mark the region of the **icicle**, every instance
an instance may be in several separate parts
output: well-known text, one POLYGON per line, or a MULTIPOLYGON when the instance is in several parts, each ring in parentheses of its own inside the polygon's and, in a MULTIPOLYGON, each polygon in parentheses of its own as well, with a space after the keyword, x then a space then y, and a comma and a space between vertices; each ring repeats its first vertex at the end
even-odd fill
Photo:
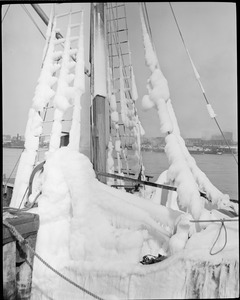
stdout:
POLYGON ((121 141, 120 140, 116 140, 115 143, 115 149, 117 152, 121 152, 121 141))
POLYGON ((172 100, 168 99, 167 104, 167 109, 173 126, 173 133, 177 135, 180 135, 180 131, 177 121, 174 111, 172 106, 171 101, 172 100))
POLYGON ((136 85, 135 78, 133 71, 133 67, 131 65, 131 80, 132 86, 131 84, 132 88, 132 98, 135 102, 138 98, 138 94, 136 85))
POLYGON ((148 110, 154 107, 154 102, 150 100, 150 99, 149 95, 144 95, 142 99, 142 106, 143 110, 147 111, 148 110))
MULTIPOLYGON (((107 172, 113 174, 114 174, 114 167, 113 150, 114 147, 113 146, 111 137, 110 136, 110 140, 108 144, 108 149, 107 166, 107 172)), ((107 180, 107 184, 111 186, 112 185, 114 184, 114 179, 112 178, 108 178, 107 180)))

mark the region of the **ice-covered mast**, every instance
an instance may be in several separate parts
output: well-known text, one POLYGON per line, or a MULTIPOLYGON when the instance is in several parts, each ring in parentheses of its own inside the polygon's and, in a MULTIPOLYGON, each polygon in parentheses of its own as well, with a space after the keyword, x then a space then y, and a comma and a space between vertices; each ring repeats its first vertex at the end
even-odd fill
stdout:
POLYGON ((218 207, 223 207, 230 206, 229 196, 222 193, 212 184, 205 174, 198 168, 194 159, 189 153, 181 136, 175 114, 171 103, 167 80, 161 72, 155 50, 148 31, 146 23, 146 19, 144 16, 143 5, 141 2, 139 6, 145 52, 145 61, 151 72, 151 75, 147 82, 148 95, 145 95, 142 100, 142 104, 145 109, 156 108, 158 113, 160 125, 160 132, 165 135, 165 140, 166 144, 165 151, 167 155, 170 166, 167 174, 168 180, 177 186, 178 199, 182 207, 186 207, 195 219, 198 219, 204 206, 204 199, 200 197, 199 190, 204 191, 211 202, 218 205, 218 207))

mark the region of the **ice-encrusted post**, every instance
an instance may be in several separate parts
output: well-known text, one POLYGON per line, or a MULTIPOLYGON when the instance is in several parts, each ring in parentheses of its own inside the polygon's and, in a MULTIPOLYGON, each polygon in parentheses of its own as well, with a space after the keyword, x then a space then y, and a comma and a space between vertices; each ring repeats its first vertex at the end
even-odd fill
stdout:
MULTIPOLYGON (((106 65, 105 38, 104 13, 104 3, 91 3, 91 12, 92 16, 91 21, 91 43, 90 47, 91 51, 90 55, 91 71, 91 95, 92 99, 91 112, 92 119, 91 130, 92 141, 91 148, 91 158, 95 171, 106 172, 107 149, 107 145, 109 138, 109 129, 106 123, 108 111, 107 100, 106 101, 107 91, 106 65)), ((106 182, 106 177, 99 177, 99 181, 106 182)))

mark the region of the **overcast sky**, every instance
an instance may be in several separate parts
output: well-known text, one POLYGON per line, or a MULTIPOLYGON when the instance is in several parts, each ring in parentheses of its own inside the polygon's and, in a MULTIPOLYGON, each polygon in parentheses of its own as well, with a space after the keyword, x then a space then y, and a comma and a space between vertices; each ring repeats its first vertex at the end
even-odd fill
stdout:
MULTIPOLYGON (((200 75, 208 99, 217 115, 217 119, 223 131, 232 131, 236 140, 237 124, 237 79, 236 46, 236 3, 220 2, 173 2, 172 5, 187 46, 200 75)), ((11 4, 2 24, 2 58, 3 102, 3 134, 24 134, 29 110, 38 78, 40 74, 42 54, 45 40, 24 10, 20 4, 11 4)), ((214 120, 209 117, 206 107, 206 103, 196 80, 179 34, 168 2, 147 2, 147 6, 153 39, 162 71, 168 81, 172 103, 176 114, 181 132, 184 137, 202 137, 203 135, 220 134, 214 120)), ((129 32, 129 36, 133 65, 138 89, 139 99, 137 104, 138 112, 147 136, 159 136, 159 123, 157 113, 154 109, 144 113, 141 108, 141 99, 146 92, 146 82, 150 74, 145 64, 139 13, 138 3, 126 3, 129 32)), ((89 41, 89 11, 90 3, 86 4, 74 4, 74 8, 83 8, 85 12, 85 25, 86 65, 89 69, 88 57, 89 41)), ((30 5, 26 3, 26 7, 44 34, 46 33, 46 27, 30 5)), ((39 4, 49 17, 51 4, 39 4)), ((59 12, 66 9, 70 4, 57 4, 59 12)), ((5 4, 2 8, 2 19, 9 6, 5 4)), ((89 101, 88 90, 85 95, 84 101, 89 101)))

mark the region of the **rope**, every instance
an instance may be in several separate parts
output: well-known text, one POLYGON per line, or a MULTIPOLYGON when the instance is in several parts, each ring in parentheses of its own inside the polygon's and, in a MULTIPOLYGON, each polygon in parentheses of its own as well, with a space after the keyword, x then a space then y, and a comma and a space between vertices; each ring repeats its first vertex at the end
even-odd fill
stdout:
POLYGON ((79 289, 96 299, 100 300, 104 300, 104 299, 87 290, 71 280, 61 273, 54 268, 48 263, 39 255, 35 252, 35 251, 22 236, 16 229, 16 228, 9 223, 5 220, 3 220, 3 224, 10 230, 18 241, 22 244, 26 245, 26 246, 34 256, 35 256, 47 267, 52 271, 65 280, 79 289))
POLYGON ((142 4, 143 6, 143 10, 145 21, 145 22, 147 25, 147 29, 149 32, 149 34, 151 38, 152 44, 153 42, 152 33, 149 19, 148 14, 146 3, 147 2, 143 2, 142 4))
POLYGON ((11 4, 9 4, 7 9, 6 10, 6 11, 1 22, 3 23, 4 20, 6 16, 11 4))
POLYGON ((190 222, 221 222, 221 226, 218 233, 217 237, 211 248, 209 252, 211 256, 212 255, 215 255, 221 252, 225 247, 227 243, 227 230, 225 225, 224 222, 238 221, 238 219, 221 219, 217 220, 190 220, 190 222), (225 234, 225 239, 224 244, 220 250, 219 250, 214 253, 212 251, 220 236, 222 229, 223 228, 224 228, 225 234))
POLYGON ((227 230, 223 220, 222 220, 218 235, 214 243, 211 248, 209 253, 211 254, 209 255, 215 255, 222 251, 225 247, 227 243, 227 230), (223 247, 221 249, 214 253, 212 253, 212 251, 214 247, 220 236, 222 228, 224 228, 225 232, 225 241, 223 247))
POLYGON ((26 8, 24 4, 21 4, 21 5, 29 17, 37 28, 43 37, 45 39, 46 39, 45 36, 37 24, 32 17, 29 12, 26 8))
MULTIPOLYGON (((192 67, 196 78, 201 89, 205 100, 208 106, 211 103, 209 102, 203 87, 201 82, 200 80, 200 76, 196 68, 190 55, 189 51, 187 47, 180 28, 176 17, 172 6, 170 2, 169 3, 175 22, 177 27, 182 41, 185 49, 186 51, 192 67)), ((233 157, 237 164, 238 164, 238 162, 229 144, 226 139, 222 130, 216 118, 216 116, 214 113, 210 116, 215 120, 215 122, 223 138, 233 157)))
POLYGON ((11 176, 13 173, 20 159, 22 152, 23 154, 24 149, 23 149, 20 155, 19 156, 19 157, 12 170, 12 171, 9 176, 4 186, 4 190, 6 190, 7 185, 11 177, 11 176))
POLYGON ((29 187, 28 185, 23 196, 20 204, 18 208, 19 211, 21 206, 21 205, 29 188, 29 187))

